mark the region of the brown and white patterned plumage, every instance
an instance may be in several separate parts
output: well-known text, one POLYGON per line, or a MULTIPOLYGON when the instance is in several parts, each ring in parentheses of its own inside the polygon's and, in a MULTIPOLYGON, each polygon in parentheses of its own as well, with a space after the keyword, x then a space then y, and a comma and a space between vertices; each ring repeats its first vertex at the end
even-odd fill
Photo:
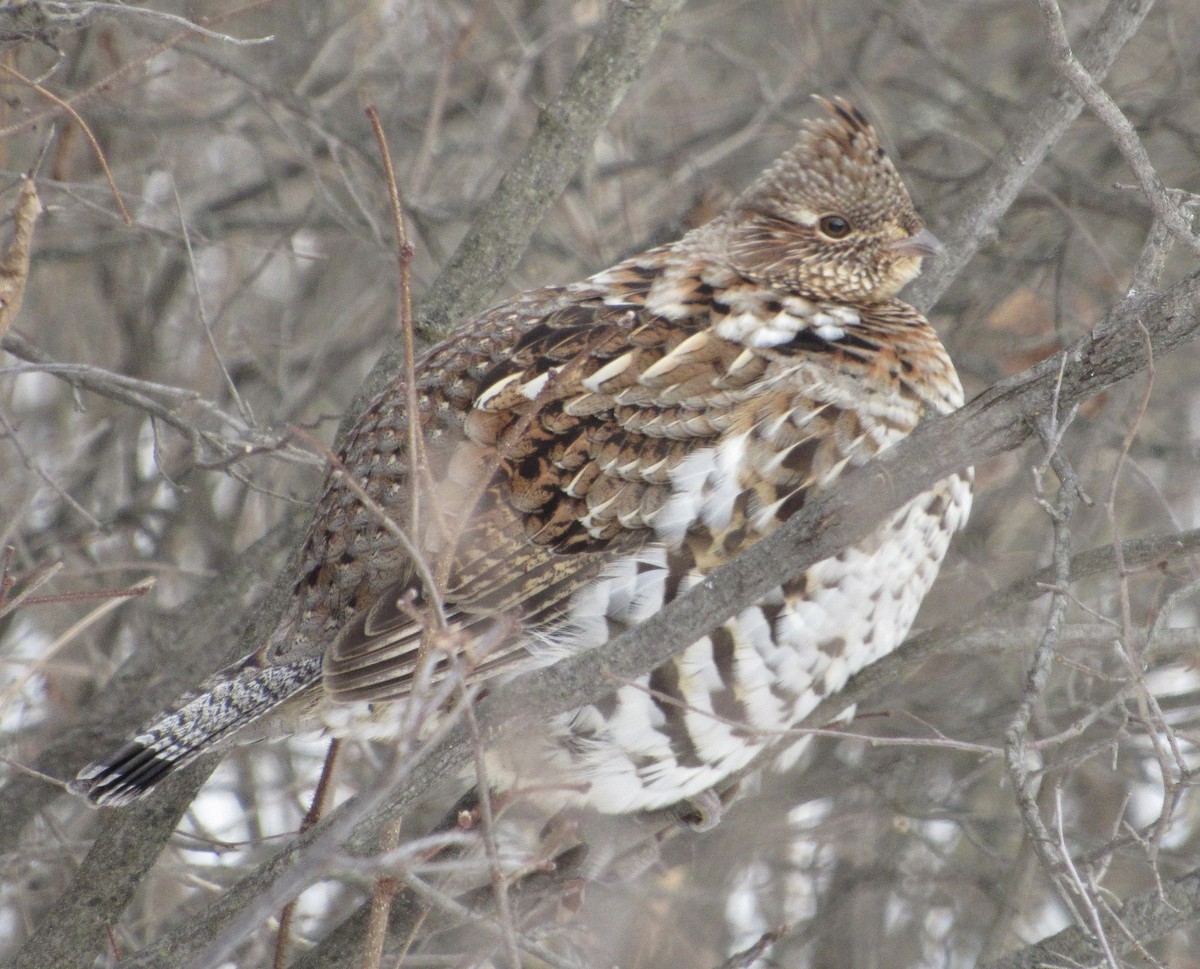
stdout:
MULTIPOLYGON (((711 223, 576 284, 524 293, 475 318, 418 363, 417 388, 433 488, 421 486, 422 516, 414 536, 433 572, 444 577, 442 600, 458 641, 486 648, 474 675, 494 675, 604 644, 702 580, 706 573, 778 527, 812 495, 910 433, 923 418, 960 407, 963 393, 952 364, 929 323, 895 295, 937 247, 866 119, 848 103, 835 99, 798 142, 711 223)), ((499 784, 562 788, 565 797, 611 813, 659 807, 703 793, 738 769, 856 671, 893 649, 906 633, 970 504, 969 476, 952 476, 912 501, 862 541, 746 609, 639 682, 556 720, 538 741, 497 748, 489 764, 499 784)), ((171 769, 222 743, 266 732, 254 723, 277 707, 322 706, 328 724, 387 724, 357 714, 391 708, 408 692, 421 649, 422 627, 414 618, 429 597, 400 542, 336 475, 320 499, 290 606, 263 648, 211 678, 113 755, 81 771, 74 788, 99 805, 139 798, 171 769)), ((352 433, 340 458, 371 498, 403 524, 411 506, 404 386, 398 378, 374 401, 352 433)))

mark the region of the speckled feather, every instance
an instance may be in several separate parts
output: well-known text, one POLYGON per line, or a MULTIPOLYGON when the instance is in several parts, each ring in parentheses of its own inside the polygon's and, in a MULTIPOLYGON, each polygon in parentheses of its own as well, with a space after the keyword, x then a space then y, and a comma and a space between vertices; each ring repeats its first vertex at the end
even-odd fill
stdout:
MULTIPOLYGON (((598 648, 703 579, 705 574, 777 528, 813 494, 911 432, 923 418, 959 407, 963 395, 952 365, 929 323, 895 296, 935 246, 871 128, 854 107, 835 99, 789 151, 738 197, 727 212, 673 244, 643 253, 577 284, 523 293, 471 321, 419 362, 417 389, 433 487, 418 494, 424 513, 413 537, 444 584, 442 599, 457 640, 473 649, 474 676, 505 675, 577 650, 598 648)), ((970 504, 969 476, 954 476, 903 507, 866 539, 745 610, 650 675, 581 710, 556 718, 538 743, 500 744, 488 757, 493 779, 505 786, 534 785, 610 813, 647 809, 700 794, 736 770, 859 669, 896 647, 907 631, 970 504)), ((140 797, 171 769, 222 743, 293 732, 315 715, 335 731, 386 737, 423 653, 420 613, 429 598, 399 541, 335 474, 320 498, 289 608, 263 648, 208 680, 111 756, 83 770, 74 787, 99 805, 140 797)), ((399 377, 373 402, 348 439, 340 459, 376 503, 407 525, 411 499, 404 389, 399 377)))

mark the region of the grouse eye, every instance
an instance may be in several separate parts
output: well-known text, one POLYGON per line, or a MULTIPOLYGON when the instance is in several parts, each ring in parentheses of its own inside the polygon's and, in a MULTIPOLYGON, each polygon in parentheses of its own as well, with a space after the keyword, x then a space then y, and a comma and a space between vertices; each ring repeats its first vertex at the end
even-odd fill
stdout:
POLYGON ((844 218, 838 215, 826 215, 820 219, 818 224, 820 229, 823 234, 832 239, 840 239, 845 237, 851 230, 850 223, 844 218))

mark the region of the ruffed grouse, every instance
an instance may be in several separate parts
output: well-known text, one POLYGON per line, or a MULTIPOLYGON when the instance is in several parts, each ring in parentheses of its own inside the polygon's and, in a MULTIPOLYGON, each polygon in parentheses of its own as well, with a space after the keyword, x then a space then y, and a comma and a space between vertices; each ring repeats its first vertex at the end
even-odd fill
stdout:
MULTIPOLYGON (((634 256, 579 283, 520 294, 467 323, 417 364, 417 393, 430 470, 419 496, 424 513, 411 538, 443 583, 441 598, 455 638, 470 652, 474 677, 504 675, 568 652, 599 648, 702 580, 706 573, 780 526, 807 498, 910 433, 923 418, 960 407, 963 393, 953 365, 926 319, 895 296, 938 248, 868 121, 840 98, 721 215, 675 242, 634 256)), ((860 669, 895 648, 904 637, 970 504, 969 474, 949 477, 890 516, 867 538, 746 609, 640 681, 553 721, 536 741, 493 750, 488 767, 495 784, 563 791, 563 799, 614 814, 654 808, 702 795, 741 767, 860 669)), ((260 719, 289 708, 321 711, 325 724, 372 724, 377 737, 396 719, 378 716, 409 692, 418 662, 437 662, 438 650, 422 649, 422 613, 432 599, 394 531, 336 475, 330 475, 316 511, 288 609, 259 650, 215 675, 110 756, 83 769, 73 787, 97 805, 121 804, 146 794, 170 771, 218 745, 264 735, 260 719)), ((348 439, 340 460, 375 503, 406 525, 411 502, 405 387, 398 377, 375 399, 348 439)))

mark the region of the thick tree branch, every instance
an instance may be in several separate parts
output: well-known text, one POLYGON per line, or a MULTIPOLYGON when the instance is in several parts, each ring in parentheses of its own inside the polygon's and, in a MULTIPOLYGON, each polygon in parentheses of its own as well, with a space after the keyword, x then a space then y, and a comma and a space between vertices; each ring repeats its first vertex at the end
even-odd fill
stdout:
MULTIPOLYGON (((1131 897, 1118 909, 1115 915, 1102 918, 1109 941, 1117 955, 1124 955, 1185 925, 1193 924, 1200 915, 1200 870, 1193 870, 1187 874, 1164 883, 1162 892, 1155 888, 1131 897)), ((986 964, 980 969, 1040 969, 1045 966, 1073 966, 1094 965, 1099 955, 1098 947, 1079 926, 1072 926, 1049 938, 986 964)))
MULTIPOLYGON (((160 616, 146 632, 145 646, 128 659, 93 700, 83 721, 41 752, 32 767, 48 777, 70 778, 96 752, 116 746, 135 727, 176 697, 187 684, 196 682, 212 672, 213 650, 233 641, 252 641, 264 632, 259 626, 247 630, 247 613, 270 610, 266 580, 283 554, 296 545, 303 534, 298 524, 274 529, 240 555, 185 606, 160 616)), ((17 773, 0 788, 0 852, 14 852, 25 825, 63 789, 29 774, 17 773)), ((176 805, 181 813, 188 802, 181 796, 176 805)), ((144 832, 148 828, 130 819, 130 824, 144 832)))

